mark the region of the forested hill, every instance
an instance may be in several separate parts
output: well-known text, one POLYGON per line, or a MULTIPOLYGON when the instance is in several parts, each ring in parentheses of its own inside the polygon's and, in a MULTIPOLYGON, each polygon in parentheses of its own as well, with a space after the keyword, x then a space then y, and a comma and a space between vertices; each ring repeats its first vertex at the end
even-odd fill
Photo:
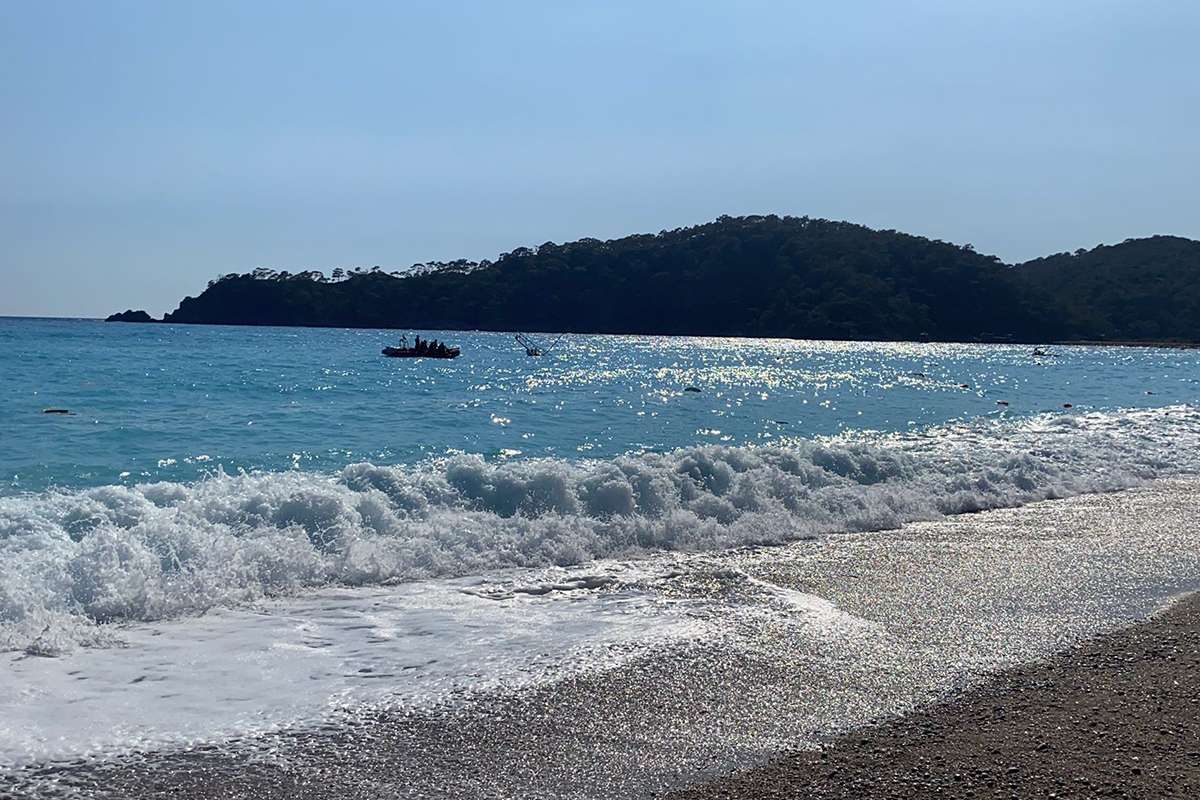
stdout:
MULTIPOLYGON (((698 226, 604 241, 592 239, 513 250, 491 261, 422 264, 400 273, 373 271, 292 274, 267 270, 218 278, 198 297, 185 298, 167 322, 280 325, 771 336, 832 339, 1041 341, 1066 338, 1200 338, 1193 319, 1173 319, 1150 301, 1138 301, 1139 328, 1109 306, 1109 299, 1127 291, 1142 297, 1160 284, 1126 285, 1124 253, 1139 241, 1012 267, 964 246, 849 223, 806 218, 755 216, 726 217, 698 226), (1092 257, 1104 266, 1107 285, 1094 287, 1077 277, 1051 278, 1051 274, 1086 271, 1092 257), (1093 295, 1105 303, 1103 308, 1089 306, 1093 295)), ((1196 242, 1168 239, 1185 244, 1159 272, 1197 270, 1196 242)), ((1196 281, 1162 282, 1176 294, 1171 309, 1197 302, 1196 281)))
POLYGON ((1027 262, 1017 267, 1017 274, 1030 288, 1057 300, 1079 337, 1125 340, 1200 340, 1200 241, 1170 236, 1157 236, 1148 238, 1128 240, 1120 244, 1061 254, 1027 262))

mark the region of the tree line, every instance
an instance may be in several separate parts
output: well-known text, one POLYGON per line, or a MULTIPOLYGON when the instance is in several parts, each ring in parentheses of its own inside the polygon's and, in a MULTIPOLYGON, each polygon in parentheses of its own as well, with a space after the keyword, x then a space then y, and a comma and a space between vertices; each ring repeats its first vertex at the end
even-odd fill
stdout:
POLYGON ((707 224, 610 240, 587 239, 517 248, 490 261, 429 262, 392 272, 379 268, 288 273, 261 268, 248 273, 222 275, 197 297, 187 297, 163 321, 183 323, 763 336, 824 339, 1042 341, 1068 339, 1199 339, 1195 316, 1200 306, 1200 242, 1174 237, 1154 237, 1056 255, 1015 266, 948 242, 825 219, 768 215, 719 218, 707 224))

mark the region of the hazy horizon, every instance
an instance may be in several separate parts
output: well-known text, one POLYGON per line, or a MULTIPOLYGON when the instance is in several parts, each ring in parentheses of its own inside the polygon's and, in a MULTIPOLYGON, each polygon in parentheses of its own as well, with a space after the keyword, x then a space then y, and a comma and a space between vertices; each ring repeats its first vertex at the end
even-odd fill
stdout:
POLYGON ((730 215, 775 213, 838 219, 966 244, 1010 262, 1158 233, 1200 239, 1200 143, 1192 134, 1200 120, 1200 57, 1191 45, 1200 27, 1200 7, 1167 2, 1019 2, 962 8, 962 3, 928 0, 899 8, 881 1, 810 10, 771 2, 637 4, 533 3, 289 4, 280 2, 185 4, 49 2, 0 9, 0 97, 8 124, 0 129, 0 316, 95 316, 134 307, 160 316, 216 275, 264 266, 294 271, 493 257, 517 246, 672 229, 730 215))

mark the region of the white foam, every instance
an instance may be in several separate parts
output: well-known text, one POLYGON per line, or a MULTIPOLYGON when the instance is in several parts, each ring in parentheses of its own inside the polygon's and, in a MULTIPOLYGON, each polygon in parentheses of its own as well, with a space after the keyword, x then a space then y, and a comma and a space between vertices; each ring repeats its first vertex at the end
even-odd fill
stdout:
MULTIPOLYGON (((52 660, 18 653, 0 654, 0 784, 4 768, 34 762, 125 752, 142 747, 197 744, 240 735, 256 735, 295 722, 326 722, 351 717, 367 706, 423 707, 469 693, 557 679, 573 672, 615 665, 647 646, 688 638, 698 626, 646 594, 626 592, 519 596, 512 592, 486 593, 494 581, 461 579, 413 583, 389 588, 319 590, 298 598, 261 604, 254 608, 221 609, 199 618, 123 627, 120 648, 73 652, 52 660)), ((558 576, 566 588, 580 589, 587 580, 558 576)))
POLYGON ((585 564, 595 559, 635 557, 659 551, 706 551, 846 531, 877 530, 916 520, 1130 486, 1152 478, 1195 471, 1200 464, 1200 412, 1190 406, 1118 412, 1044 416, 1017 422, 981 421, 908 435, 857 434, 823 440, 795 440, 765 448, 705 446, 598 461, 508 460, 492 463, 465 455, 413 467, 354 464, 334 476, 300 471, 216 476, 193 484, 160 483, 0 497, 0 647, 53 655, 80 644, 103 645, 112 634, 100 623, 177 618, 330 585, 369 586, 483 573, 502 568, 585 564))

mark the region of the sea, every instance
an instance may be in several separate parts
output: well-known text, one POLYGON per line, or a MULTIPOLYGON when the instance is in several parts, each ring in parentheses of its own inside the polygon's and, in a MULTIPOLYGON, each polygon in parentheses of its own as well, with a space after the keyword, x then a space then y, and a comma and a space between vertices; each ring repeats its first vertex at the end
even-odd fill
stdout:
MULTIPOLYGON (((534 334, 547 352, 531 358, 509 333, 417 331, 463 349, 457 360, 384 358, 400 331, 107 323, 92 320, 0 318, 0 767, 96 758, 309 725, 387 704, 444 704, 465 693, 510 692, 616 666, 658 648, 719 636, 721 610, 744 609, 763 595, 763 579, 747 577, 741 590, 686 594, 660 587, 731 553, 808 552, 848 537, 885 536, 902 526, 1187 478, 1200 471, 1200 350, 1117 347, 803 341, 799 340, 534 334)), ((826 597, 791 594, 785 612, 837 618, 826 597)))

